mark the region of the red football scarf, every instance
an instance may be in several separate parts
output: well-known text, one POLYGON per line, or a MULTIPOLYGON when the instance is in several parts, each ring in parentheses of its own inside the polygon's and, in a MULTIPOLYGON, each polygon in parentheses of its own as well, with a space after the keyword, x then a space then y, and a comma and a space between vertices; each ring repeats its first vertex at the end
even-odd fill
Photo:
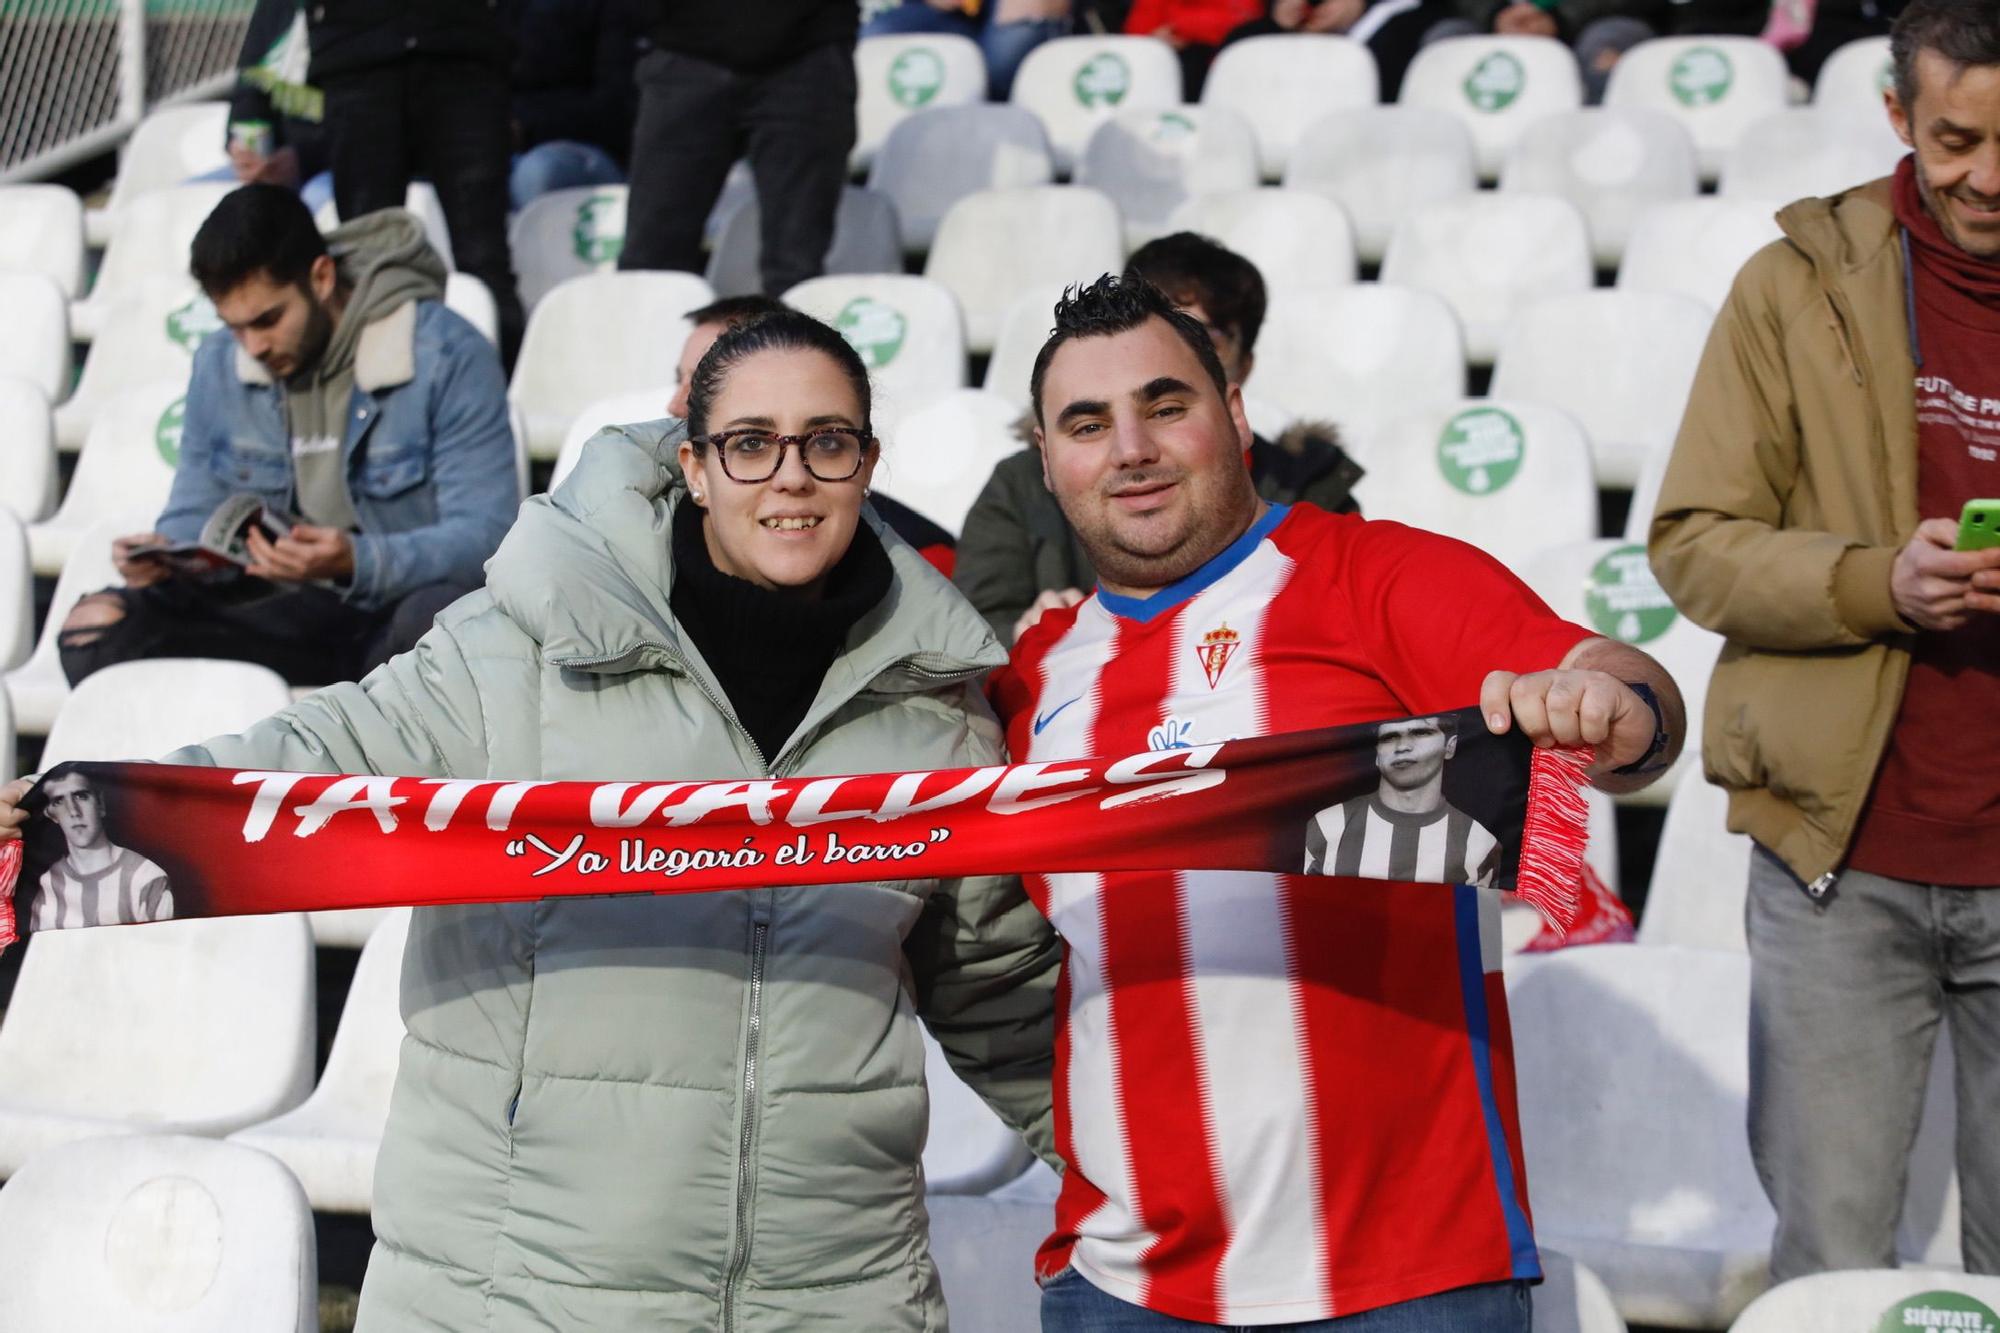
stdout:
POLYGON ((1492 737, 1475 708, 1442 715, 1422 761, 1378 765, 1377 724, 1361 724, 1114 758, 897 774, 692 782, 542 782, 300 774, 131 763, 60 764, 27 794, 28 838, 0 844, 0 947, 31 930, 164 919, 368 907, 514 901, 569 895, 702 892, 786 884, 830 884, 1031 872, 1217 868, 1302 873, 1312 828, 1386 826, 1388 838, 1413 839, 1426 817, 1455 829, 1460 861, 1407 848, 1389 857, 1445 884, 1459 878, 1517 892, 1562 929, 1575 923, 1585 820, 1581 788, 1588 750, 1536 750, 1516 733, 1492 737), (1493 835, 1478 866, 1465 853, 1467 819, 1493 835), (1372 804, 1402 812, 1396 820, 1338 819, 1372 804))

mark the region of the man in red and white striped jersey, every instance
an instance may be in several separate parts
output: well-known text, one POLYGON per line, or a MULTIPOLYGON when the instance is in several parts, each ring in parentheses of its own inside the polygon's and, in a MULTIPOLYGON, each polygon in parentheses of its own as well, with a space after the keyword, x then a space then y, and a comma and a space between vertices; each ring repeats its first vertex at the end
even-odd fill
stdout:
POLYGON ((43 873, 26 919, 31 929, 124 924, 169 920, 173 915, 173 895, 165 872, 138 852, 111 842, 106 829, 102 797, 86 774, 72 769, 45 782, 46 816, 62 830, 68 848, 66 857, 43 873))
MULTIPOLYGON (((1229 871, 1031 876, 1029 891, 1066 941, 1055 1079, 1058 1145, 1067 1165, 1053 1231, 1038 1257, 1045 1331, 1144 1330, 1200 1324, 1352 1330, 1459 1329, 1528 1333, 1529 1284, 1540 1277, 1523 1177, 1494 895, 1463 887, 1229 871)), ((1061 302, 1031 381, 1046 479, 1098 571, 1099 588, 1078 606, 1050 612, 1023 637, 993 690, 1017 761, 1129 753, 1298 729, 1445 712, 1478 701, 1492 731, 1518 727, 1539 744, 1595 744, 1597 786, 1627 791, 1653 780, 1677 752, 1685 721, 1677 689, 1652 659, 1559 619, 1501 565, 1465 544, 1394 524, 1262 503, 1243 464, 1250 428, 1203 329, 1149 286, 1106 278, 1061 302)))

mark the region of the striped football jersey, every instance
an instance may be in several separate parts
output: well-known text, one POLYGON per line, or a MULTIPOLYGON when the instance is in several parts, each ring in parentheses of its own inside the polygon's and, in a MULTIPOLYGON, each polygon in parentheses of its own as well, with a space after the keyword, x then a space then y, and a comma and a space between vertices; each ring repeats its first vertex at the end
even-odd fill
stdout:
POLYGON ((171 919, 174 910, 166 872, 137 852, 120 846, 115 857, 104 869, 82 874, 67 857, 43 873, 29 916, 30 930, 139 923, 171 919))

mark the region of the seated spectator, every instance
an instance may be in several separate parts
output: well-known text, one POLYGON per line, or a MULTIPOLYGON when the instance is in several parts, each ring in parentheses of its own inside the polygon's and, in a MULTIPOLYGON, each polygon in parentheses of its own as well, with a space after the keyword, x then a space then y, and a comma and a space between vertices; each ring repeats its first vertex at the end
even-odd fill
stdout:
POLYGON ((635 71, 640 45, 639 31, 624 0, 526 0, 519 10, 511 98, 515 147, 509 181, 511 206, 517 211, 542 194, 561 189, 622 183, 637 106, 635 71))
MULTIPOLYGON (((693 327, 682 348, 674 373, 675 393, 668 406, 668 415, 685 421, 694 368, 722 334, 735 327, 791 309, 776 299, 761 294, 724 298, 686 313, 693 327)), ((947 530, 889 496, 875 492, 869 496, 878 516, 947 578, 954 573, 955 540, 947 530)))
POLYGON ((1207 70, 1219 48, 1233 32, 1265 16, 1262 0, 1136 0, 1125 19, 1124 32, 1132 35, 1151 36, 1166 42, 1177 54, 1181 65, 1184 101, 1191 103, 1198 101, 1207 70))
POLYGON ((238 61, 238 81, 231 95, 227 148, 230 164, 198 179, 277 184, 300 192, 308 208, 316 213, 333 200, 333 185, 323 132, 324 96, 305 80, 309 57, 306 20, 300 0, 258 0, 248 22, 238 61))
MULTIPOLYGON (((1048 609, 1076 604, 1097 580, 1092 564, 1045 483, 1041 455, 1032 445, 1000 462, 965 520, 959 543, 954 582, 1009 646, 1048 609)), ((1252 262, 1204 237, 1184 232, 1153 240, 1132 254, 1124 276, 1145 279, 1205 326, 1230 383, 1240 384, 1249 376, 1268 301, 1264 281, 1252 262)), ((1260 496, 1275 503, 1307 502, 1336 513, 1358 510, 1351 491, 1363 471, 1339 446, 1332 425, 1300 422, 1274 443, 1257 436, 1247 442, 1246 460, 1260 496)))
POLYGON ((298 197, 276 186, 251 184, 225 197, 195 235, 190 268, 225 324, 196 353, 174 486, 156 531, 115 541, 114 560, 127 585, 83 597, 66 621, 59 639, 64 669, 72 683, 113 662, 156 656, 203 656, 258 662, 303 685, 352 678, 416 643, 440 608, 481 584, 483 566, 511 521, 519 496, 503 375, 491 343, 441 301, 445 269, 413 215, 392 209, 356 219, 323 238, 298 197))
POLYGON ((966 36, 980 44, 988 75, 988 96, 996 102, 1008 99, 1015 75, 1028 53, 1047 40, 1071 33, 1071 0, 953 0, 892 0, 865 19, 860 32, 863 37, 915 33, 951 33, 966 36))

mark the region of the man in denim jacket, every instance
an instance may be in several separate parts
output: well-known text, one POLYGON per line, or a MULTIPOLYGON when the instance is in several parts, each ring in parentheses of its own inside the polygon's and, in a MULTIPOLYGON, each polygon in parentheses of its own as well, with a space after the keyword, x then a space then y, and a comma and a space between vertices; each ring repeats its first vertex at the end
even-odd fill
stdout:
POLYGON ((399 209, 365 215, 323 238, 297 196, 275 186, 249 185, 225 197, 194 237, 190 267, 228 328, 209 337, 195 358, 176 478, 157 532, 118 539, 113 557, 127 584, 80 600, 59 636, 64 668, 72 683, 113 662, 156 656, 222 657, 266 664, 300 685, 355 677, 414 643, 442 607, 476 586, 520 499, 502 372, 493 347, 441 301, 445 269, 414 218, 399 209), (235 547, 247 568, 206 571, 159 548, 230 545, 210 517, 241 496, 264 506, 235 547))

